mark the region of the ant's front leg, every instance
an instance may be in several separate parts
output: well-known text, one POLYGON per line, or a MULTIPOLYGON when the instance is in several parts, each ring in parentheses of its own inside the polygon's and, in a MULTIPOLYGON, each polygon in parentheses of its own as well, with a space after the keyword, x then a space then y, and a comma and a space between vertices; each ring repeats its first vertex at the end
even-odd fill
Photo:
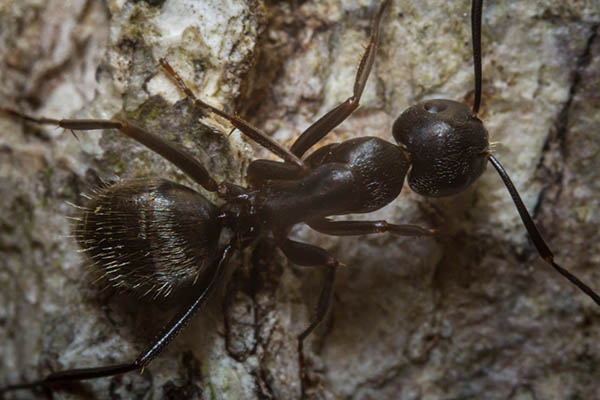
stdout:
POLYGON ((346 236, 371 234, 388 232, 395 235, 404 236, 433 236, 438 233, 435 229, 427 228, 416 225, 406 224, 392 224, 384 220, 370 221, 351 221, 347 220, 335 221, 325 218, 306 222, 312 229, 325 234, 336 236, 346 236))
POLYGON ((296 156, 301 157, 315 144, 328 134, 333 129, 344 121, 354 111, 358 108, 360 100, 373 65, 379 41, 379 26, 385 9, 389 4, 391 0, 384 0, 381 4, 372 22, 369 43, 361 60, 359 65, 354 84, 353 95, 345 101, 327 113, 305 130, 294 143, 291 148, 291 152, 296 156))
POLYGON ((172 163, 188 176, 207 190, 213 192, 218 190, 219 186, 215 180, 211 177, 204 166, 190 154, 156 135, 138 127, 127 121, 92 119, 54 119, 42 117, 38 118, 30 116, 14 110, 5 108, 0 108, 0 113, 31 123, 46 125, 53 125, 74 131, 82 131, 106 129, 115 129, 135 140, 172 163))

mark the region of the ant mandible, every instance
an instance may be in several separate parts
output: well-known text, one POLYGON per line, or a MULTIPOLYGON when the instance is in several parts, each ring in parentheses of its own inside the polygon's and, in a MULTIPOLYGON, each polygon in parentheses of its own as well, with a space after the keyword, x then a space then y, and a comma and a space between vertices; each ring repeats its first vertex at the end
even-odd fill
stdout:
POLYGON ((197 262, 197 267, 182 265, 183 280, 196 280, 200 274, 206 279, 200 294, 162 330, 155 342, 132 363, 106 367, 71 370, 52 374, 39 381, 8 386, 4 391, 60 382, 108 376, 142 368, 175 336, 209 295, 234 250, 251 245, 266 232, 272 233, 277 245, 292 262, 301 265, 319 265, 325 267, 327 277, 320 296, 315 320, 299 337, 299 351, 304 340, 325 316, 332 295, 335 272, 340 263, 323 249, 288 239, 286 235, 292 225, 302 222, 323 233, 340 236, 385 232, 410 236, 432 235, 435 231, 412 225, 399 225, 378 221, 331 221, 328 216, 371 212, 390 202, 398 195, 407 172, 409 184, 415 192, 432 197, 451 195, 463 190, 480 176, 488 160, 494 166, 509 190, 525 226, 542 258, 600 305, 600 299, 595 292, 554 262, 551 252, 541 237, 506 173, 496 159, 488 151, 487 133, 476 116, 481 101, 481 69, 480 48, 481 0, 473 3, 473 28, 475 63, 475 98, 472 111, 460 103, 446 100, 431 100, 409 108, 395 123, 393 131, 399 147, 375 138, 364 137, 322 147, 303 159, 303 155, 356 109, 373 63, 378 42, 378 26, 389 0, 382 2, 373 23, 371 39, 359 66, 352 97, 325 115, 303 133, 288 151, 238 117, 228 114, 197 99, 166 61, 161 59, 161 65, 195 104, 228 120, 245 135, 283 159, 283 163, 257 159, 250 165, 248 173, 249 188, 214 181, 206 169, 188 154, 156 136, 125 121, 91 120, 61 120, 31 117, 10 109, 1 109, 5 113, 32 123, 51 124, 72 130, 117 129, 170 161, 207 190, 215 193, 224 200, 225 206, 217 207, 201 195, 180 185, 156 179, 123 182, 101 189, 84 212, 76 233, 79 242, 109 274, 115 274, 116 286, 142 294, 155 290, 174 291, 179 283, 169 279, 159 284, 150 277, 176 268, 171 258, 152 257, 153 261, 136 257, 148 249, 144 243, 133 243, 140 232, 118 235, 98 229, 101 224, 109 223, 120 228, 148 229, 147 233, 168 250, 175 239, 191 246, 184 249, 185 259, 197 262), (153 230, 154 224, 134 215, 141 202, 147 202, 146 211, 153 211, 166 203, 171 204, 173 214, 163 215, 161 229, 153 230), (218 248, 219 233, 226 228, 233 232, 232 240, 222 248, 218 248), (176 212, 194 222, 193 227, 171 224, 176 212), (149 269, 139 276, 121 271, 125 265, 149 269), (112 209, 127 214, 129 219, 113 214, 112 209), (465 136, 453 136, 463 129, 465 136), (110 246, 97 246, 108 241, 110 246))

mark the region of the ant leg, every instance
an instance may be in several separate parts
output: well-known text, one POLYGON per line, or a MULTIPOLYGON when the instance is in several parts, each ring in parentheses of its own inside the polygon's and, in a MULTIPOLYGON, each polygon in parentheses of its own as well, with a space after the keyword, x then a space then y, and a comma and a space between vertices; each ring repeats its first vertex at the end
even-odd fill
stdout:
POLYGON ((303 348, 303 342, 325 318, 330 308, 332 298, 333 298, 336 269, 335 267, 328 267, 323 285, 319 298, 316 311, 317 311, 316 316, 312 323, 302 332, 298 335, 299 349, 301 352, 303 348))
POLYGON ((247 180, 252 187, 259 187, 264 186, 269 180, 291 180, 300 178, 305 175, 305 171, 290 163, 280 162, 269 160, 259 159, 251 162, 248 167, 247 172, 247 180))
POLYGON ((336 268, 345 265, 335 259, 325 250, 316 246, 295 241, 286 238, 278 243, 278 245, 288 259, 295 264, 303 266, 325 266, 327 269, 327 273, 323 287, 318 302, 316 317, 309 327, 302 332, 298 337, 299 343, 299 349, 302 349, 303 341, 319 324, 325 317, 330 305, 333 292, 336 268))
POLYGON ((42 117, 38 118, 29 116, 17 111, 5 108, 0 108, 0 114, 4 113, 9 116, 31 123, 47 125, 55 125, 70 130, 81 130, 116 129, 158 154, 176 166, 188 176, 207 190, 213 192, 218 190, 219 186, 202 164, 188 153, 156 135, 142 129, 126 121, 83 119, 78 120, 74 119, 62 119, 60 120, 42 117))
POLYGON ((497 171, 504 183, 511 196, 524 225, 539 255, 545 261, 559 273, 591 298, 596 304, 600 305, 600 296, 596 292, 567 270, 554 262, 554 255, 545 242, 528 212, 510 178, 503 167, 495 157, 488 153, 487 158, 497 171))
POLYGON ((215 267, 211 278, 198 296, 194 297, 193 301, 180 311, 166 324, 155 338, 152 345, 138 356, 134 362, 101 367, 84 368, 67 370, 49 374, 44 378, 37 381, 12 385, 0 388, 0 394, 11 391, 68 382, 105 377, 123 374, 138 369, 142 369, 152 361, 164 347, 168 345, 187 324, 190 319, 212 293, 216 284, 222 277, 225 265, 233 252, 233 247, 229 245, 222 251, 220 259, 215 267))
POLYGON ((326 251, 320 247, 291 240, 287 238, 279 241, 278 245, 289 260, 298 265, 305 266, 325 266, 327 269, 325 278, 317 306, 315 319, 305 330, 298 335, 298 350, 302 382, 302 398, 304 398, 304 392, 305 364, 303 348, 304 341, 325 318, 330 307, 334 291, 335 274, 338 266, 345 265, 335 259, 326 251))
POLYGON ((290 150, 296 156, 301 157, 309 149, 329 133, 334 128, 344 121, 352 112, 358 108, 360 99, 371 71, 379 41, 379 26, 385 9, 391 0, 384 0, 381 4, 379 9, 375 15, 372 22, 369 43, 359 64, 354 84, 353 95, 345 101, 327 113, 304 131, 293 144, 290 150))
POLYGON ((327 269, 327 273, 323 287, 318 302, 316 317, 310 325, 298 337, 300 350, 302 347, 302 342, 319 324, 325 317, 329 308, 333 293, 336 268, 345 265, 336 260, 325 250, 316 246, 295 241, 286 238, 283 242, 279 243, 280 248, 289 260, 298 265, 305 266, 325 266, 327 269))
POLYGON ((254 126, 235 115, 231 115, 197 98, 187 86, 183 80, 179 75, 165 59, 161 58, 159 61, 161 66, 193 103, 200 108, 205 109, 227 120, 236 128, 249 138, 289 163, 293 164, 302 169, 306 168, 302 161, 295 155, 254 126))
POLYGON ((326 218, 316 220, 312 220, 306 223, 313 229, 324 234, 336 236, 341 236, 362 235, 388 232, 395 235, 406 236, 433 236, 437 234, 436 230, 415 225, 405 224, 391 224, 384 220, 370 221, 350 221, 346 220, 338 221, 333 221, 326 218))

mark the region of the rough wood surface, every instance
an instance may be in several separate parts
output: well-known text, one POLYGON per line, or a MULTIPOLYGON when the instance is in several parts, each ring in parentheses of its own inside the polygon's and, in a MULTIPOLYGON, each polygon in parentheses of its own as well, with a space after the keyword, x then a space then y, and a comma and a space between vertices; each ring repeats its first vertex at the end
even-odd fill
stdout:
MULTIPOLYGON (((498 177, 491 168, 467 192, 448 199, 423 199, 406 188, 392 205, 365 217, 440 227, 448 234, 438 239, 410 239, 381 235, 359 238, 331 238, 300 228, 294 236, 325 247, 350 266, 339 273, 331 316, 309 341, 307 392, 311 398, 402 399, 533 399, 600 398, 598 375, 600 355, 600 309, 539 260, 498 177)), ((127 117, 184 146, 207 165, 216 178, 241 182, 248 160, 266 153, 245 142, 222 121, 201 119, 159 69, 157 59, 166 56, 200 97, 231 112, 238 112, 288 146, 313 121, 350 95, 356 67, 366 41, 374 1, 309 0, 305 1, 57 1, 0 1, 0 104, 38 115, 75 118, 127 117)), ((191 185, 185 177, 166 162, 114 132, 72 134, 50 127, 39 128, 0 118, 0 384, 37 378, 52 370, 125 362, 142 350, 176 304, 147 304, 91 286, 66 217, 76 212, 68 203, 81 203, 80 194, 100 180, 157 175, 191 185)), ((483 102, 481 115, 496 145, 494 154, 506 167, 561 264, 600 291, 600 139, 600 2, 498 1, 484 2, 483 102)), ((280 254, 264 248, 235 258, 225 282, 194 321, 144 373, 92 381, 59 389, 61 398, 258 398, 295 399, 300 392, 295 336, 307 325, 323 273, 317 269, 290 266, 280 254)), ((473 93, 468 1, 394 1, 382 24, 382 43, 359 110, 323 142, 370 134, 390 140, 393 120, 410 104, 435 96, 470 102, 473 93)), ((43 391, 14 393, 15 398, 37 398, 43 391)))

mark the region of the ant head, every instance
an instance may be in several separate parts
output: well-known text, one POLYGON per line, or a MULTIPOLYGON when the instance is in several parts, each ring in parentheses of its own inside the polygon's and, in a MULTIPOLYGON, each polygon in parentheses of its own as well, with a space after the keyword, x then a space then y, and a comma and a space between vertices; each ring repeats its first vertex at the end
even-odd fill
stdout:
POLYGON ((439 197, 451 195, 462 191, 478 178, 485 169, 488 146, 488 133, 474 113, 464 104, 449 100, 436 99, 420 103, 409 108, 400 115, 393 125, 393 136, 404 150, 409 153, 412 167, 408 175, 408 183, 412 190, 422 195, 430 197, 439 197))

